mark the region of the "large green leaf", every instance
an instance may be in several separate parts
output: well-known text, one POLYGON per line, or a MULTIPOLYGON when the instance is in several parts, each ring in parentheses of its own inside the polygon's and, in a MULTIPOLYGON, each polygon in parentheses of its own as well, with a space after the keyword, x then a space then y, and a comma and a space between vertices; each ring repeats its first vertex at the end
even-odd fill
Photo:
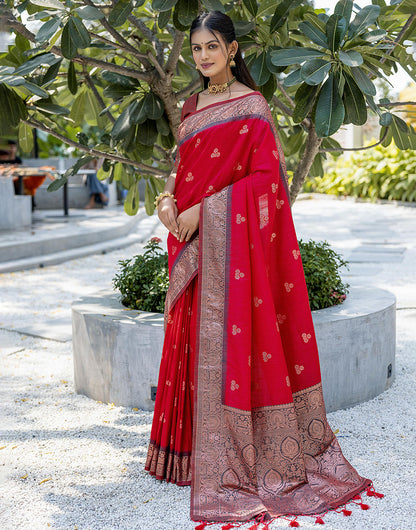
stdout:
POLYGON ((119 140, 127 136, 129 130, 133 125, 131 117, 137 109, 139 101, 135 100, 123 111, 117 119, 112 128, 111 135, 115 140, 119 140))
POLYGON ((345 18, 347 23, 348 24, 350 20, 352 12, 353 6, 353 1, 351 0, 340 0, 336 5, 334 10, 334 14, 345 18))
POLYGON ((368 78, 360 67, 351 67, 351 71, 353 76, 361 91, 370 96, 376 96, 376 88, 373 82, 368 78))
POLYGON ((301 72, 301 68, 297 68, 288 75, 284 80, 284 85, 287 86, 294 86, 302 82, 301 72))
POLYGON ((67 76, 67 81, 68 87, 71 93, 75 95, 77 93, 78 87, 76 75, 75 66, 72 60, 69 64, 67 76))
POLYGON ((138 141, 142 144, 146 146, 151 146, 155 144, 157 137, 158 133, 155 120, 148 119, 142 124, 138 126, 137 134, 136 136, 138 141))
POLYGON ((85 6, 76 8, 75 10, 82 19, 87 20, 99 20, 105 17, 105 15, 101 10, 97 8, 92 6, 87 5, 85 6))
POLYGON ((276 78, 275 75, 271 74, 269 79, 265 84, 260 86, 259 89, 260 91, 268 102, 270 102, 276 90, 277 86, 276 78))
POLYGON ((271 20, 270 25, 270 33, 274 32, 283 25, 289 14, 291 10, 298 6, 298 5, 302 3, 302 0, 282 0, 278 5, 271 20))
POLYGON ((74 58, 77 54, 77 46, 72 38, 70 20, 65 24, 62 31, 61 42, 61 49, 63 54, 65 58, 70 59, 74 58))
POLYGON ((322 58, 324 54, 323 52, 313 48, 308 48, 295 47, 279 50, 275 50, 270 53, 272 63, 278 66, 287 66, 296 64, 300 64, 310 59, 322 58))
POLYGON ((19 138, 19 146, 23 151, 25 153, 29 153, 33 150, 34 142, 32 129, 27 123, 21 122, 19 126, 18 136, 19 138))
POLYGON ((330 136, 338 130, 342 124, 344 119, 345 111, 338 89, 338 80, 334 74, 330 73, 327 81, 323 84, 318 97, 315 116, 315 124, 316 132, 319 137, 323 137, 330 136))
POLYGON ((307 21, 303 21, 299 23, 299 29, 311 40, 316 44, 325 48, 328 48, 328 43, 326 35, 319 29, 314 26, 311 22, 307 21))
POLYGON ((143 109, 147 117, 153 120, 157 120, 163 116, 164 110, 164 105, 161 99, 157 95, 152 92, 145 95, 143 103, 143 109))
POLYGON ((84 119, 86 97, 85 90, 82 90, 75 99, 72 105, 71 111, 69 116, 73 121, 75 126, 80 126, 84 119))
POLYGON ((16 127, 19 123, 21 119, 26 119, 28 114, 26 106, 20 97, 16 94, 14 90, 7 87, 4 84, 0 84, 0 132, 5 129, 11 126, 16 127))
POLYGON ((311 110, 314 104, 316 96, 319 90, 319 86, 314 86, 303 83, 297 90, 295 97, 295 101, 296 105, 293 116, 293 120, 295 123, 299 123, 303 121, 307 116, 311 110))
POLYGON ((36 41, 41 43, 49 40, 52 35, 56 32, 60 25, 60 18, 53 17, 42 25, 36 35, 36 41))
POLYGON ((159 12, 158 17, 158 25, 160 29, 162 29, 166 27, 171 18, 172 14, 172 10, 171 9, 167 11, 163 11, 159 12))
POLYGON ((402 119, 395 115, 393 115, 393 119, 392 123, 390 127, 393 135, 394 142, 398 148, 403 150, 411 148, 409 140, 409 130, 407 125, 402 119))
POLYGON ((58 62, 60 59, 51 53, 42 53, 28 60, 17 68, 15 72, 16 75, 21 75, 23 76, 31 73, 35 71, 39 66, 44 65, 52 65, 58 62))
POLYGON ((331 62, 320 59, 313 59, 304 63, 301 68, 301 74, 302 80, 306 83, 310 85, 317 85, 321 83, 331 68, 331 62))
POLYGON ((31 4, 33 4, 37 6, 44 7, 51 9, 65 10, 65 3, 61 2, 58 0, 31 0, 31 4))
POLYGON ((339 52, 339 57, 342 63, 348 66, 359 66, 363 63, 363 59, 362 55, 358 52, 354 50, 349 50, 345 52, 341 50, 339 52))
POLYGON ((387 32, 383 29, 379 29, 371 31, 364 33, 361 37, 362 39, 370 43, 378 42, 380 39, 384 38, 387 34, 387 32))
POLYGON ((154 212, 155 208, 154 200, 155 202, 155 194, 148 180, 146 178, 145 193, 145 207, 146 213, 151 216, 154 212))
POLYGON ((343 100, 345 109, 345 123, 351 123, 355 125, 363 125, 367 120, 367 113, 366 102, 362 92, 361 91, 353 78, 348 73, 344 72, 345 83, 344 86, 343 100))
POLYGON ((77 47, 81 49, 89 47, 91 43, 91 38, 89 33, 87 29, 79 18, 75 17, 70 17, 68 21, 70 34, 71 34, 71 38, 74 42, 77 47))
POLYGON ((118 27, 124 24, 128 17, 131 13, 133 9, 133 3, 128 0, 119 0, 111 10, 108 18, 108 22, 114 27, 118 27))
POLYGON ((184 26, 188 27, 197 16, 198 14, 198 0, 179 0, 176 6, 175 11, 177 11, 178 21, 184 26))
POLYGON ((156 11, 168 11, 176 5, 178 0, 153 0, 152 5, 153 9, 156 11))
POLYGON ((42 81, 42 85, 44 85, 54 80, 57 76, 63 59, 60 59, 54 64, 50 66, 44 75, 42 81))
POLYGON ((251 15, 255 17, 257 14, 258 8, 258 4, 256 0, 243 0, 243 3, 251 15))
POLYGON ((389 112, 383 112, 380 117, 379 121, 380 125, 385 127, 391 125, 393 120, 393 115, 389 112))
POLYGON ((29 81, 25 80, 25 82, 22 86, 26 88, 32 93, 40 97, 45 98, 49 97, 49 93, 41 87, 36 84, 29 81))
POLYGON ((251 65, 250 72, 253 78, 258 86, 264 85, 269 80, 270 76, 270 71, 267 66, 267 53, 263 50, 256 58, 251 65))
POLYGON ((202 2, 205 7, 208 11, 213 11, 217 10, 223 13, 225 13, 225 9, 223 4, 222 4, 220 0, 202 0, 202 2))
POLYGON ((348 38, 350 39, 363 33, 367 31, 369 27, 376 22, 381 10, 380 6, 376 5, 367 5, 359 11, 354 19, 349 26, 348 33, 348 38))
POLYGON ((38 109, 48 114, 59 115, 66 115, 70 114, 70 110, 67 108, 53 103, 49 100, 39 100, 34 103, 34 104, 38 109))
POLYGON ((135 181, 133 185, 129 190, 124 202, 124 209, 127 214, 132 216, 136 214, 139 208, 139 194, 138 187, 135 181))
POLYGON ((329 49, 333 51, 337 51, 342 41, 345 36, 347 29, 347 22, 345 18, 338 15, 331 15, 328 20, 326 24, 326 33, 329 49))
POLYGON ((234 24, 236 36, 239 37, 249 34, 255 27, 255 22, 253 21, 248 22, 244 21, 235 21, 234 24))

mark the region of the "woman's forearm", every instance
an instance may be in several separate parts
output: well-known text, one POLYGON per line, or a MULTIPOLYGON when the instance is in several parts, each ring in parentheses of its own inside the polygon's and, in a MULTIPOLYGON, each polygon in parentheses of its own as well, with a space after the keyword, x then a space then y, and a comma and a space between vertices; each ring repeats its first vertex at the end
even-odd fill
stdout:
POLYGON ((174 194, 175 186, 175 181, 176 173, 174 173, 168 176, 165 184, 164 191, 167 191, 173 194, 174 194))

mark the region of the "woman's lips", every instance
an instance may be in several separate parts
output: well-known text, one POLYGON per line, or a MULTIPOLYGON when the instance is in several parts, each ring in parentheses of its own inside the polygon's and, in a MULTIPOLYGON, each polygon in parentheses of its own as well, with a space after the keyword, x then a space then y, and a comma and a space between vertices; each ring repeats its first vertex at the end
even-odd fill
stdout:
POLYGON ((205 69, 210 67, 214 64, 212 63, 207 63, 205 64, 201 64, 201 67, 205 69))

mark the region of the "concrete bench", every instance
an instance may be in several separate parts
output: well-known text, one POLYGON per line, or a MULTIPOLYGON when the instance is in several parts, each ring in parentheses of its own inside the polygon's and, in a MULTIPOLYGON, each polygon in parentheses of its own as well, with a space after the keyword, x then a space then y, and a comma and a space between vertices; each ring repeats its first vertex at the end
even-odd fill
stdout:
POLYGON ((0 177, 0 230, 13 230, 22 228, 31 225, 31 196, 16 196, 14 190, 13 179, 9 177, 0 177))

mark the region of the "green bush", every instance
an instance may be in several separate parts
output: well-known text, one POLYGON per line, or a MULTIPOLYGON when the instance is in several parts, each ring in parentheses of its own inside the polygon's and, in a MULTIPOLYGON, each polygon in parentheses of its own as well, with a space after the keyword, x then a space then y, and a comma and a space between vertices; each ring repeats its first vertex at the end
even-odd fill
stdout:
POLYGON ((160 245, 161 239, 154 236, 144 247, 145 251, 143 255, 138 255, 131 259, 123 260, 118 260, 121 268, 118 274, 114 277, 113 282, 114 288, 119 290, 122 296, 121 301, 124 305, 132 309, 136 309, 146 311, 163 313, 164 309, 164 303, 169 283, 168 260, 168 256, 166 252, 162 252, 160 245))
POLYGON ((387 147, 379 146, 368 150, 355 153, 348 158, 343 155, 329 165, 323 177, 317 177, 307 181, 303 191, 308 191, 346 196, 351 196, 370 199, 374 201, 378 199, 396 200, 412 202, 416 202, 416 150, 399 150, 393 143, 387 147))
POLYGON ((349 285, 343 283, 339 273, 340 268, 348 265, 346 261, 330 247, 328 242, 318 242, 311 240, 307 242, 299 241, 299 245, 308 291, 310 307, 313 310, 321 309, 342 303, 346 297, 349 285))
MULTIPOLYGON (((163 313, 166 294, 169 285, 168 256, 159 245, 160 238, 152 238, 145 246, 145 253, 128 260, 120 260, 121 269, 113 280, 114 287, 119 290, 122 296, 121 301, 124 305, 132 309, 163 313)), ((343 283, 339 274, 339 269, 348 264, 337 253, 330 248, 327 242, 303 241, 299 239, 299 244, 308 290, 310 306, 312 310, 320 309, 342 303, 348 291, 348 284, 343 283)))

